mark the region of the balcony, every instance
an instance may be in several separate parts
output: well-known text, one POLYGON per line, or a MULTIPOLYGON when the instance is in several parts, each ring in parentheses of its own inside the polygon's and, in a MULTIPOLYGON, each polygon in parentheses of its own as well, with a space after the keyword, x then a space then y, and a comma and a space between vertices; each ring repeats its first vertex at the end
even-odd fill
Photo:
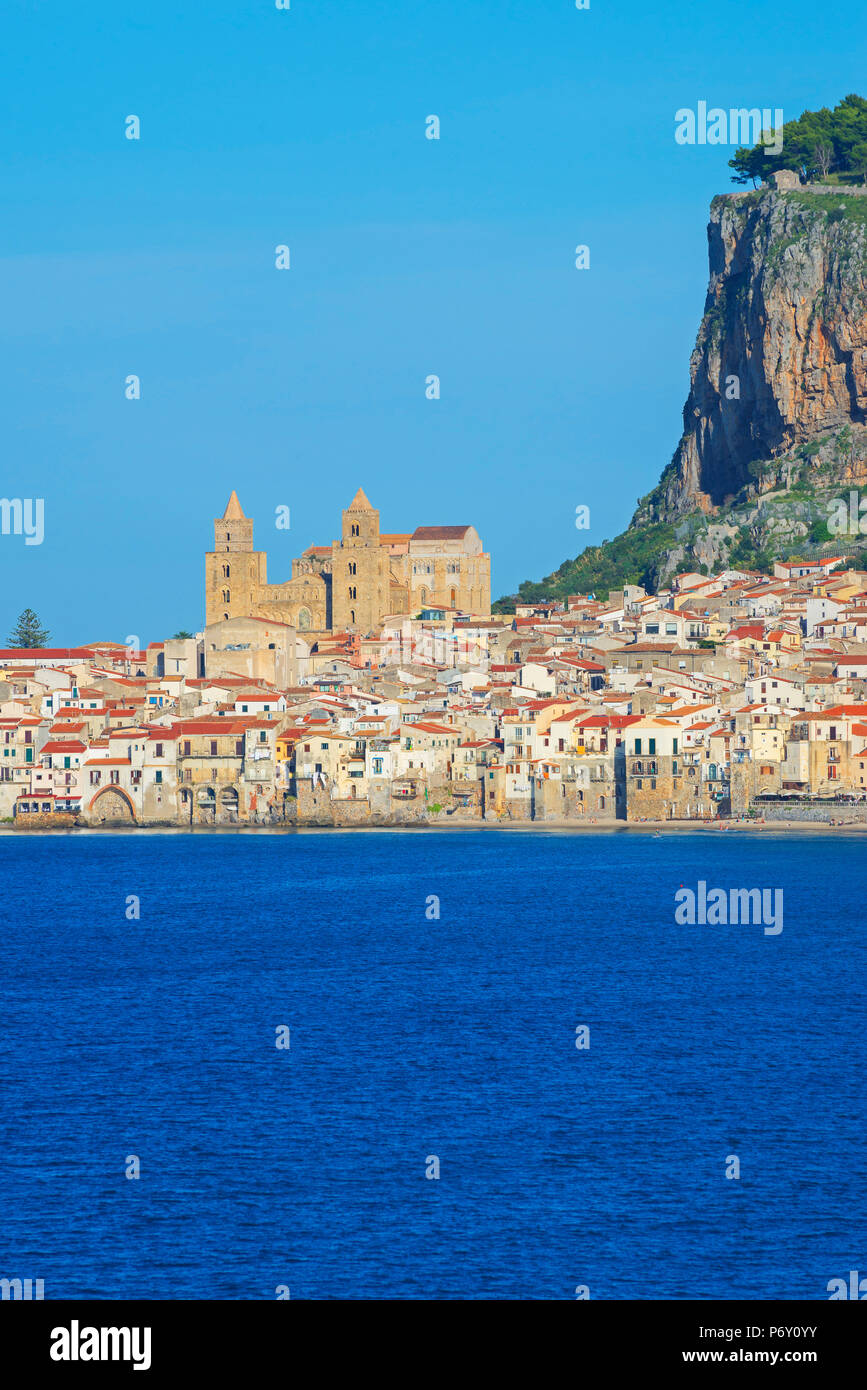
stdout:
POLYGON ((418 787, 416 782, 405 779, 400 779, 392 782, 392 793, 396 798, 406 799, 415 798, 418 794, 418 787))

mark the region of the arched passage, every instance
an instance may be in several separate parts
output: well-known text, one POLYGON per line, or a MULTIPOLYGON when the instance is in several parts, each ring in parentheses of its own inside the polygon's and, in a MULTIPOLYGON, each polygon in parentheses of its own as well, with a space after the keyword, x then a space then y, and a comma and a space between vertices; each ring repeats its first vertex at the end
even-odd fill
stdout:
POLYGON ((90 818, 99 823, 111 823, 126 824, 135 823, 136 818, 133 804, 127 793, 118 787, 107 787, 99 791, 92 799, 88 808, 90 818))

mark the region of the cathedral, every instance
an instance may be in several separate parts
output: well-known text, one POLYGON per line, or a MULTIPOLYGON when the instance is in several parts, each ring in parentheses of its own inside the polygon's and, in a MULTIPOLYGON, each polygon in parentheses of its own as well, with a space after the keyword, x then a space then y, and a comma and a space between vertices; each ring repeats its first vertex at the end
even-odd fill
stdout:
POLYGON ((473 525, 421 526, 411 533, 381 534, 378 513, 360 488, 343 514, 341 539, 325 546, 311 546, 292 563, 291 579, 268 584, 266 552, 253 549, 253 520, 245 516, 234 490, 222 517, 215 520, 214 551, 206 553, 206 624, 239 617, 269 619, 320 635, 349 629, 364 635, 376 629, 386 617, 440 607, 486 617, 490 614, 490 560, 473 525))

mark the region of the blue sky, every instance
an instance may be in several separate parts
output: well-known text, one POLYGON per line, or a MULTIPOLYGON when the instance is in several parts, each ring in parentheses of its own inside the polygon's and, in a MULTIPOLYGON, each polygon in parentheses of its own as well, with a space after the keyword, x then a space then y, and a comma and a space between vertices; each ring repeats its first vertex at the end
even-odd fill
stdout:
POLYGON ((4 192, 0 236, 0 362, 5 424, 0 496, 45 499, 45 541, 0 534, 0 643, 25 605, 35 608, 58 644, 137 635, 145 642, 203 623, 203 555, 232 486, 256 524, 256 546, 269 552, 269 580, 288 578, 292 555, 339 535, 340 511, 363 485, 387 530, 472 522, 491 552, 495 595, 620 531, 668 461, 680 435, 689 359, 706 292, 706 210, 713 194, 730 189, 727 147, 680 147, 673 138, 677 108, 709 105, 783 107, 786 119, 863 88, 867 47, 862 5, 806 3, 595 0, 582 12, 569 0, 296 0, 283 12, 267 0, 127 6, 6 1, 0 89, 4 192), (577 505, 590 505, 591 531, 574 530, 577 505), (574 269, 576 244, 591 246, 590 270, 574 269), (274 269, 276 245, 290 245, 291 270, 274 269), (127 115, 141 118, 141 140, 124 138, 127 115), (141 400, 125 400, 124 380, 139 375, 141 400), (425 399, 425 378, 441 377, 441 400, 425 399), (425 139, 425 118, 440 116, 441 140, 425 139), (291 507, 291 530, 274 528, 279 505, 291 507))

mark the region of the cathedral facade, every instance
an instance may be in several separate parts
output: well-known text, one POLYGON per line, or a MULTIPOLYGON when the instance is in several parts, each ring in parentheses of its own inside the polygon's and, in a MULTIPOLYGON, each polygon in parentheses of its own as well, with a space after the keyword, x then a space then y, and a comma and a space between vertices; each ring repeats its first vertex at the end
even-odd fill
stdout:
POLYGON ((253 520, 245 516, 234 490, 222 517, 214 520, 215 548, 206 554, 206 621, 208 625, 231 618, 259 618, 286 623, 301 631, 325 634, 345 630, 368 634, 388 616, 434 608, 457 610, 479 616, 490 615, 490 556, 483 551, 480 537, 473 526, 421 526, 411 533, 381 534, 378 515, 361 488, 342 515, 341 539, 326 546, 312 546, 292 562, 291 578, 283 582, 267 583, 267 554, 253 549, 253 520))

